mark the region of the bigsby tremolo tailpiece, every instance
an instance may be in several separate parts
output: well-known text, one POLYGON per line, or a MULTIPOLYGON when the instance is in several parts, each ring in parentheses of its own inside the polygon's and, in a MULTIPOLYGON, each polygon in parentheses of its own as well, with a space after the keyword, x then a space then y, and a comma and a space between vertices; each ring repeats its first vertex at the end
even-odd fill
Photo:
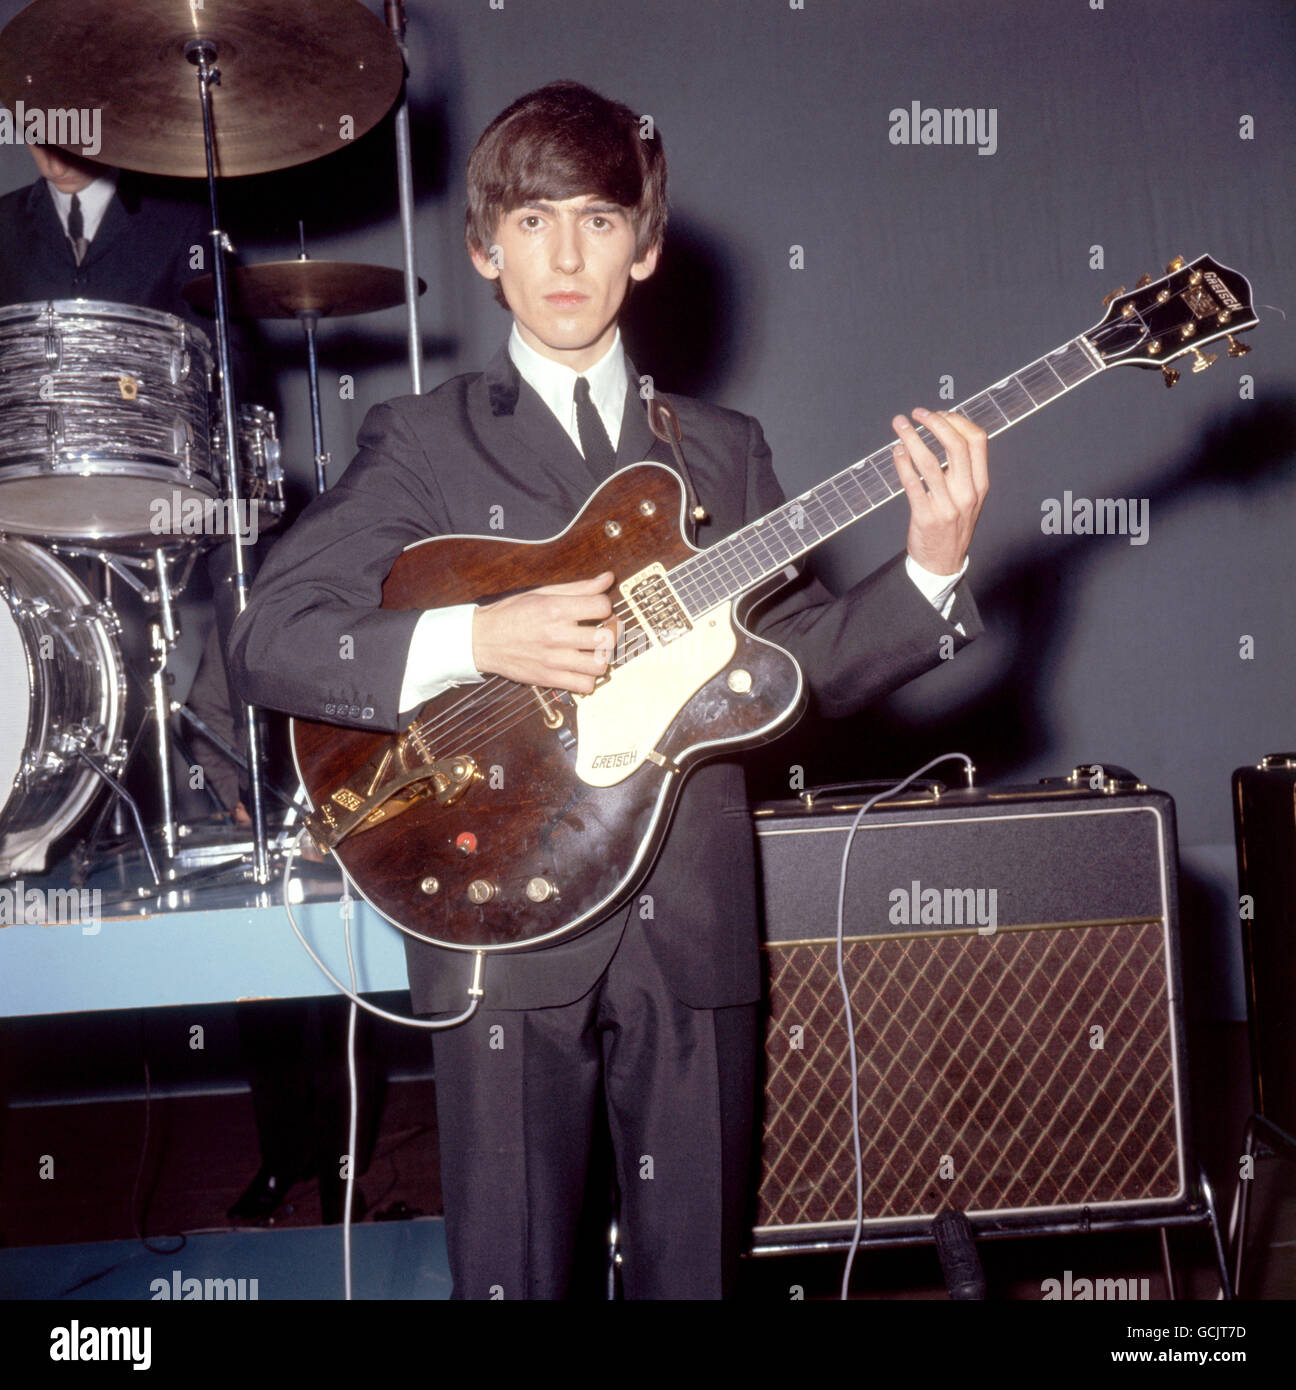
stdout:
POLYGON ((394 819, 415 804, 434 796, 441 806, 453 806, 482 775, 472 757, 458 754, 427 761, 419 754, 407 730, 371 758, 304 819, 310 835, 322 852, 328 853, 346 837, 394 819))

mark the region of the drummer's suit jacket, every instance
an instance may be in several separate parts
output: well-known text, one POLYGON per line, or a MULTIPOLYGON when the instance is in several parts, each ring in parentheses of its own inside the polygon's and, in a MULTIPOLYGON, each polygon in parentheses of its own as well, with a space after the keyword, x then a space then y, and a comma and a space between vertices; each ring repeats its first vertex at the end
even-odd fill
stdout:
POLYGON ((117 189, 79 267, 44 179, 0 198, 0 305, 80 298, 139 306, 173 314, 201 327, 210 335, 210 319, 204 324, 183 299, 180 286, 210 269, 210 232, 203 207, 147 191, 130 171, 121 171, 117 189))
MULTIPOLYGON (((399 727, 397 705, 416 612, 380 610, 381 584, 404 546, 442 532, 538 540, 560 533, 600 482, 546 405, 501 350, 484 372, 455 378, 425 396, 399 398, 370 410, 359 433, 359 454, 333 488, 315 500, 269 554, 228 645, 232 679, 248 701, 308 718, 391 732, 399 727)), ((486 1007, 529 1008, 568 1003, 583 996, 607 966, 631 912, 639 912, 670 988, 687 1006, 712 1008, 755 1001, 760 991, 755 854, 742 765, 730 757, 705 764, 688 776, 652 874, 624 908, 577 939, 526 954, 493 954, 485 963, 486 1007)), ((982 629, 965 582, 946 621, 910 582, 900 554, 837 599, 804 572, 748 624, 798 657, 822 713, 845 715, 939 663, 944 638, 958 649, 982 629)), ((683 429, 685 455, 708 519, 696 541, 706 547, 784 501, 760 426, 750 416, 672 396, 683 429)), ((465 1002, 469 957, 406 939, 413 1004, 420 1011, 459 1009, 465 1002)), ((635 370, 629 367, 625 413, 614 466, 671 456, 648 428, 635 370)))

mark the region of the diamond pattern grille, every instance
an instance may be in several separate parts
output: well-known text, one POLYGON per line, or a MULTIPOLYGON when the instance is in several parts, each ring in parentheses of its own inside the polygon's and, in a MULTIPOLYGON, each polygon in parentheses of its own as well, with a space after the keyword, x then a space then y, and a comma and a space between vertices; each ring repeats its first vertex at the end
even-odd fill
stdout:
MULTIPOLYGON (((1003 931, 989 936, 928 934, 847 941, 845 961, 856 1025, 865 1220, 933 1215, 946 1208, 976 1211, 1084 1205, 1172 1197, 1180 1190, 1171 1028, 1162 925, 1147 923, 1003 931), (1095 1024, 1103 1030, 1101 1048, 1093 1047, 1095 1024), (952 1161, 952 1177, 941 1174, 944 1157, 952 1161)), ((836 943, 770 944, 770 1011, 766 1040, 767 1078, 758 1228, 855 1221, 855 1166, 851 1132, 848 1049, 836 972, 836 943)))

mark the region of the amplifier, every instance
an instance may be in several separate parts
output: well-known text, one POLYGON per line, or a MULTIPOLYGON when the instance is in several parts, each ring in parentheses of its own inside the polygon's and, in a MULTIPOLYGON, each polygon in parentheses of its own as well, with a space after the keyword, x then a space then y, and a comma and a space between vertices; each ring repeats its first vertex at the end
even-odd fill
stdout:
POLYGON ((1296 1136, 1296 972, 1296 753, 1266 756, 1257 767, 1240 768, 1233 773, 1232 783, 1240 894, 1245 898, 1241 917, 1255 1111, 1290 1136, 1296 1136))
MULTIPOLYGON (((1069 777, 1026 787, 968 790, 919 785, 865 814, 851 846, 844 909, 844 964, 853 1014, 858 1069, 865 1236, 874 1239, 923 1233, 942 1209, 963 1211, 980 1231, 1026 1226, 1068 1229, 1106 1218, 1123 1225, 1194 1204, 1177 925, 1177 853, 1173 802, 1120 770, 1082 768, 1069 777)), ((869 792, 829 790, 754 808, 761 865, 767 983, 763 1148, 754 1248, 846 1241, 854 1230, 856 1198, 847 1032, 836 963, 836 915, 841 862, 848 831, 869 792)))

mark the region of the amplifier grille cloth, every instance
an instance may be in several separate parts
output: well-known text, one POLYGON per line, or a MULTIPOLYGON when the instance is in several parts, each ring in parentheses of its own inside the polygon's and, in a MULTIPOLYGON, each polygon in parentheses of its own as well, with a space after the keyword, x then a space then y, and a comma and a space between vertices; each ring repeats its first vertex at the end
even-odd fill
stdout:
MULTIPOLYGON (((856 1025, 865 1219, 931 1215, 948 1208, 970 1211, 1079 1205, 1174 1196, 1179 1190, 1172 1051, 1162 925, 1153 923, 1012 931, 983 936, 937 934, 847 941, 845 961, 856 1025), (1090 1028, 1097 1023, 1105 1030, 1102 1050, 1090 1047, 1090 1028), (942 1155, 953 1157, 953 1178, 940 1177, 942 1155)), ((855 1221, 855 1193, 847 1050, 833 943, 770 945, 770 1013, 767 1027, 764 1148, 757 1228, 855 1221), (801 1048, 791 1046, 791 1027, 802 1025, 801 1048)))

